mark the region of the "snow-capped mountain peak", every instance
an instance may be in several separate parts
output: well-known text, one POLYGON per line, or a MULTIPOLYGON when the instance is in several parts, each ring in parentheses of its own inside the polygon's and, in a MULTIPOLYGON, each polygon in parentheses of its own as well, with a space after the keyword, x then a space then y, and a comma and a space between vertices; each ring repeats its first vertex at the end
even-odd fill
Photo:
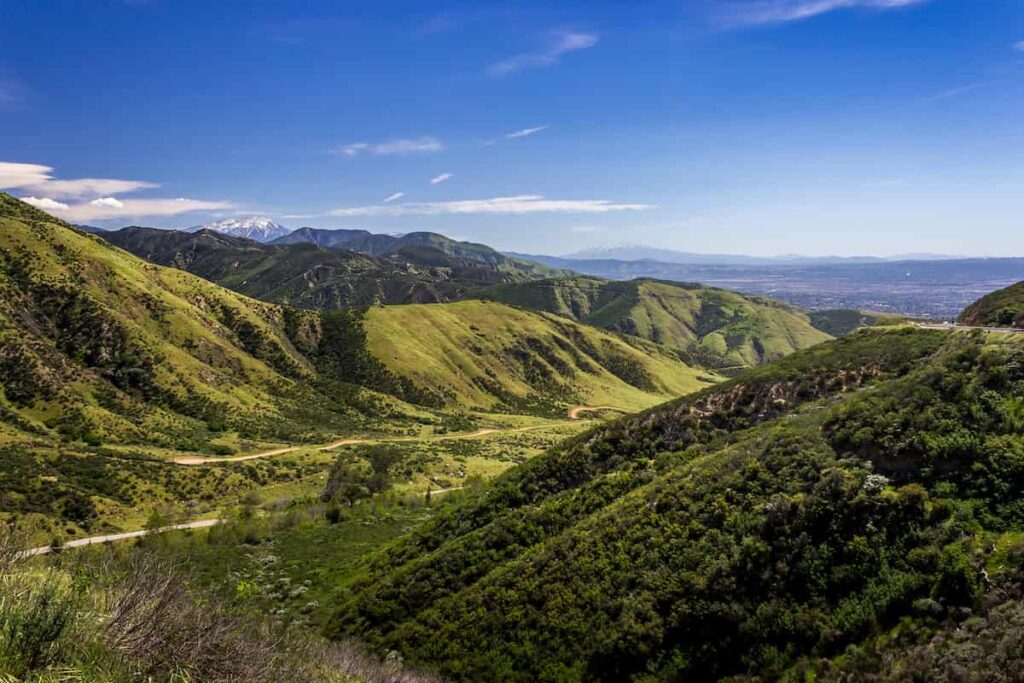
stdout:
POLYGON ((191 229, 195 231, 206 229, 238 237, 251 239, 262 242, 268 242, 288 234, 292 231, 279 224, 269 217, 261 216, 247 216, 245 217, 233 218, 198 226, 191 229))

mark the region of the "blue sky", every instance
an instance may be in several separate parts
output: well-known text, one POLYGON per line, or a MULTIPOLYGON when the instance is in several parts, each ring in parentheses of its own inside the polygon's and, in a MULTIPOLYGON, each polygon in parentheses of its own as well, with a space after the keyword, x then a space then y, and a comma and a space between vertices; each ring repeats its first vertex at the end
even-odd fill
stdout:
POLYGON ((361 2, 222 0, 0 0, 0 187, 70 220, 112 227, 129 224, 181 227, 241 214, 266 214, 291 227, 306 225, 397 232, 427 229, 523 252, 564 253, 591 246, 640 243, 689 251, 767 254, 889 254, 909 252, 1024 255, 1024 5, 1020 0, 748 0, 445 2, 422 0, 361 2))

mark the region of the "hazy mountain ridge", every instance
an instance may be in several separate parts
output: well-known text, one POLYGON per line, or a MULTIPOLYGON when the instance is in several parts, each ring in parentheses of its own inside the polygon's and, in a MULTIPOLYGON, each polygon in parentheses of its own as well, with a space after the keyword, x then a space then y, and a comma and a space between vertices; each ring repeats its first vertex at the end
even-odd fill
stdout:
POLYGON ((710 286, 781 299, 807 310, 843 309, 866 310, 887 314, 951 319, 984 294, 1024 279, 1024 258, 969 258, 933 261, 924 260, 916 261, 818 264, 731 265, 677 264, 658 261, 579 260, 533 255, 529 258, 554 268, 565 268, 589 275, 618 280, 646 278, 685 282, 700 282, 710 286))
POLYGON ((740 254, 722 254, 689 252, 638 245, 612 246, 587 248, 559 257, 568 260, 612 260, 633 261, 644 260, 687 265, 793 265, 802 266, 813 265, 858 264, 928 260, 953 260, 965 257, 922 253, 912 254, 902 254, 885 257, 860 255, 844 256, 829 255, 821 256, 810 256, 799 254, 785 254, 774 256, 752 256, 740 254))

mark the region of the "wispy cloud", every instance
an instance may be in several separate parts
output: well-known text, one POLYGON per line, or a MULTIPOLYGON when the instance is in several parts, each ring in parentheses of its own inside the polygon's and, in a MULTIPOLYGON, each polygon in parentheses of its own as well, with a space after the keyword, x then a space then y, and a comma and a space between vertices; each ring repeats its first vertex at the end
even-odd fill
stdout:
POLYGON ((808 19, 837 10, 861 8, 879 10, 897 9, 926 3, 931 0, 745 0, 730 5, 718 18, 719 23, 727 27, 736 27, 786 23, 808 19))
POLYGON ((436 185, 444 182, 448 180, 453 177, 453 173, 441 173, 430 180, 431 185, 436 185))
POLYGON ((78 198, 92 196, 117 194, 159 187, 159 184, 143 181, 95 178, 61 180, 53 178, 54 168, 38 164, 8 162, 0 162, 0 189, 18 188, 25 191, 61 198, 78 198))
POLYGON ((603 229, 601 227, 592 225, 578 225, 569 227, 569 232, 577 234, 590 234, 599 232, 603 229))
POLYGON ((935 102, 956 97, 963 94, 973 91, 988 84, 988 81, 980 81, 948 89, 926 98, 925 99, 926 102, 935 102))
POLYGON ((54 169, 48 165, 0 161, 0 189, 15 190, 28 194, 21 200, 66 220, 77 222, 122 218, 169 216, 198 211, 209 211, 233 208, 232 202, 198 200, 182 198, 121 199, 110 195, 160 187, 154 183, 142 181, 96 178, 58 180, 53 177, 54 169))
POLYGON ((355 157, 363 153, 383 156, 388 155, 403 155, 428 152, 436 152, 444 149, 444 144, 434 137, 426 136, 419 138, 411 139, 399 138, 377 143, 356 142, 340 146, 335 151, 339 154, 348 157, 355 157))
POLYGON ((488 67, 488 72, 491 76, 500 77, 527 69, 549 67, 559 63, 562 56, 570 52, 591 48, 598 44, 599 38, 598 34, 576 32, 560 31, 552 34, 548 47, 544 50, 536 52, 522 53, 496 63, 488 67))
POLYGON ((620 204, 605 200, 560 200, 548 199, 540 195, 520 195, 516 196, 445 202, 417 203, 341 208, 330 211, 329 215, 342 217, 365 216, 386 216, 468 214, 518 214, 541 213, 603 213, 621 211, 637 211, 655 208, 651 205, 637 204, 620 204))
POLYGON ((22 188, 45 183, 52 179, 53 168, 48 166, 36 164, 11 162, 0 162, 0 189, 22 188))
POLYGON ((519 130, 506 134, 504 137, 508 139, 516 139, 531 136, 549 128, 549 126, 545 125, 543 126, 533 127, 519 130))
POLYGON ((107 201, 113 198, 106 198, 85 203, 69 204, 54 201, 48 198, 27 197, 22 200, 49 212, 62 219, 79 223, 119 218, 164 217, 202 211, 214 211, 235 208, 231 202, 208 201, 184 198, 168 199, 140 199, 107 201))
POLYGON ((401 198, 405 196, 405 192, 396 192, 384 199, 385 203, 396 201, 401 198))
POLYGON ((1024 52, 1024 41, 1020 41, 1013 44, 1012 49, 1016 51, 1024 52))

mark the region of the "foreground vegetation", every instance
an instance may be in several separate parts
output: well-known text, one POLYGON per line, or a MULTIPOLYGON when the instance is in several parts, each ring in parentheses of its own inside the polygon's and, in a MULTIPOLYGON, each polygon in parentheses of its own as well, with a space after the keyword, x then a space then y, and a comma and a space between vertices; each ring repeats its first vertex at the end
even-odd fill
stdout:
POLYGON ((141 681, 321 681, 382 683, 431 681, 435 678, 407 669, 396 654, 385 660, 368 655, 354 643, 328 643, 303 630, 286 628, 278 621, 261 617, 209 592, 178 557, 146 546, 64 554, 49 558, 28 560, 19 556, 17 538, 5 528, 0 534, 0 680, 35 682, 80 681, 84 683, 113 683, 141 681))
POLYGON ((1020 493, 1024 478, 1024 444, 1018 404, 1024 396, 1024 346, 1014 339, 898 329, 861 332, 753 371, 738 379, 578 437, 499 478, 490 489, 437 516, 385 551, 339 600, 329 633, 360 636, 379 649, 395 649, 458 680, 711 680, 733 676, 788 680, 893 674, 881 661, 899 660, 905 680, 923 680, 969 661, 996 671, 1007 662, 970 649, 986 638, 1012 642, 1022 547, 1020 493), (958 647, 946 661, 924 645, 933 634, 958 647))

